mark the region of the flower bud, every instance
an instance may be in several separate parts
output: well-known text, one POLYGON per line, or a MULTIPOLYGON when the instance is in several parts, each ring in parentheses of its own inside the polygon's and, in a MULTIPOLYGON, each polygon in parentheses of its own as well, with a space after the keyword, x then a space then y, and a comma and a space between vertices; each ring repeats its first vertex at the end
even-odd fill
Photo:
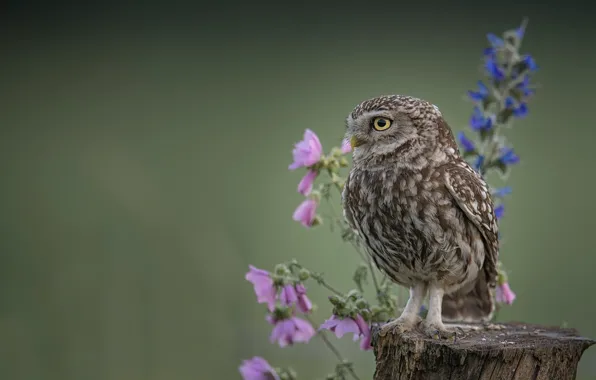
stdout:
POLYGON ((361 298, 356 301, 356 307, 361 310, 363 309, 367 309, 368 307, 368 303, 365 299, 361 298))
POLYGON ((498 271, 498 275, 497 280, 498 285, 500 286, 508 282, 508 278, 507 274, 503 271, 498 271))
POLYGON ((329 298, 330 303, 337 307, 342 307, 344 306, 344 302, 339 296, 335 295, 330 295, 329 298))
POLYGON ((277 321, 278 320, 282 320, 287 319, 291 317, 293 311, 291 307, 288 307, 280 305, 276 305, 275 308, 271 314, 272 314, 273 320, 277 321))
POLYGON ((360 293, 355 289, 351 289, 346 295, 347 298, 354 300, 358 299, 360 297, 360 293))
POLYGON ((371 317, 371 313, 370 310, 366 309, 361 309, 359 314, 363 317, 365 321, 369 321, 371 317))
POLYGON ((322 218, 318 215, 316 215, 313 221, 311 226, 317 226, 323 224, 323 222, 322 218))
POLYGON ((285 276, 283 275, 279 275, 274 273, 271 275, 272 281, 273 279, 273 284, 276 288, 281 287, 283 286, 285 281, 285 276))
POLYGON ((318 204, 320 201, 322 196, 320 191, 316 190, 314 190, 309 194, 309 198, 317 202, 318 204))
POLYGON ((310 273, 307 269, 303 268, 299 270, 298 277, 301 280, 299 281, 304 281, 310 278, 310 273))
POLYGON ((282 380, 295 380, 297 379, 297 375, 295 371, 290 368, 286 368, 288 369, 278 369, 277 372, 279 375, 279 379, 282 380))
POLYGON ((289 270, 287 266, 284 264, 277 264, 274 271, 275 273, 276 274, 280 276, 284 276, 288 274, 289 274, 289 270))
POLYGON ((327 162, 326 169, 334 173, 336 173, 339 168, 339 164, 336 158, 332 158, 327 162))

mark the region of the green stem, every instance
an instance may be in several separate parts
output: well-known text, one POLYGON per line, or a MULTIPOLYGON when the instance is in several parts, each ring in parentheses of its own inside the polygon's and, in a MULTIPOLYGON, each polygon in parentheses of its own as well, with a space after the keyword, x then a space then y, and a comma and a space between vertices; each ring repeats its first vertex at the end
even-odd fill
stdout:
POLYGON ((339 296, 343 297, 344 295, 343 293, 337 290, 332 286, 326 282, 323 278, 322 274, 320 273, 315 272, 307 268, 296 262, 293 262, 288 265, 293 268, 297 268, 298 270, 303 269, 309 272, 310 273, 310 277, 316 281, 317 281, 317 283, 331 291, 333 293, 339 296))
MULTIPOLYGON (((339 361, 343 364, 347 362, 343 357, 339 351, 331 342, 328 338, 325 332, 321 330, 318 330, 317 335, 319 335, 325 344, 333 353, 339 361)), ((356 373, 351 367, 347 367, 350 373, 354 380, 360 380, 356 373)), ((308 316, 305 317, 312 325, 316 325, 312 319, 308 316)))
POLYGON ((326 282, 323 278, 321 274, 317 273, 315 273, 311 271, 311 277, 315 280, 322 286, 329 290, 333 293, 341 297, 345 296, 344 295, 344 294, 337 290, 326 282))
POLYGON ((377 297, 377 299, 380 292, 380 287, 376 277, 375 271, 372 265, 372 260, 370 256, 368 255, 365 256, 360 250, 360 245, 353 241, 350 241, 355 250, 356 250, 362 259, 362 260, 366 262, 370 272, 374 287, 376 292, 377 297))
POLYGON ((365 255, 363 254, 359 248, 358 244, 352 239, 350 239, 350 242, 361 259, 363 261, 368 261, 365 259, 367 259, 365 255))

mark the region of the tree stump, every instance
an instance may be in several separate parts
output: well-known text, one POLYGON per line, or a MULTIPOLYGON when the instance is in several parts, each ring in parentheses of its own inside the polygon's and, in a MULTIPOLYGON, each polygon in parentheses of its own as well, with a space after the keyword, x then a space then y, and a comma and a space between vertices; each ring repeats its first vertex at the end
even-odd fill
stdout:
POLYGON ((455 341, 439 341, 428 338, 417 331, 410 332, 400 336, 390 334, 379 336, 380 326, 372 326, 372 342, 376 363, 374 380, 572 380, 576 378, 577 366, 584 351, 596 342, 587 338, 580 337, 575 329, 540 326, 518 323, 480 325, 459 324, 464 330, 455 341))

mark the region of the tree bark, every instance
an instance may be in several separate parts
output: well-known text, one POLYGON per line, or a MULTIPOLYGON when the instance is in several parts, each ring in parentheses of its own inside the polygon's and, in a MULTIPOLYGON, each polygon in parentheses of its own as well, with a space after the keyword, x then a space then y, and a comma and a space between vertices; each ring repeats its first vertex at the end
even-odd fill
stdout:
POLYGON ((590 339, 578 336, 577 330, 516 323, 481 325, 458 324, 464 328, 464 332, 459 334, 455 341, 439 341, 428 338, 416 331, 399 336, 390 334, 379 336, 380 326, 373 326, 372 335, 376 366, 374 380, 575 380, 578 363, 584 351, 596 342, 590 339))

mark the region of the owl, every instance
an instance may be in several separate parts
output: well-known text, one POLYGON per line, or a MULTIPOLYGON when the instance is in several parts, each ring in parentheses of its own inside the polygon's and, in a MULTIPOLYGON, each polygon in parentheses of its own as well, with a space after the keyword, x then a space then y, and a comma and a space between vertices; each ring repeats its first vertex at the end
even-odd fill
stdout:
POLYGON ((406 332, 416 328, 436 339, 454 338, 455 331, 446 327, 444 322, 459 322, 478 323, 490 320, 494 311, 494 290, 496 286, 499 245, 497 221, 490 193, 484 180, 462 157, 450 128, 437 107, 427 101, 410 96, 392 95, 366 100, 356 106, 346 120, 346 137, 352 145, 353 162, 342 193, 342 205, 345 218, 378 268, 396 283, 409 288, 409 298, 400 316, 381 327, 381 334, 406 332), (428 312, 423 322, 419 316, 419 310, 428 294, 428 312))

